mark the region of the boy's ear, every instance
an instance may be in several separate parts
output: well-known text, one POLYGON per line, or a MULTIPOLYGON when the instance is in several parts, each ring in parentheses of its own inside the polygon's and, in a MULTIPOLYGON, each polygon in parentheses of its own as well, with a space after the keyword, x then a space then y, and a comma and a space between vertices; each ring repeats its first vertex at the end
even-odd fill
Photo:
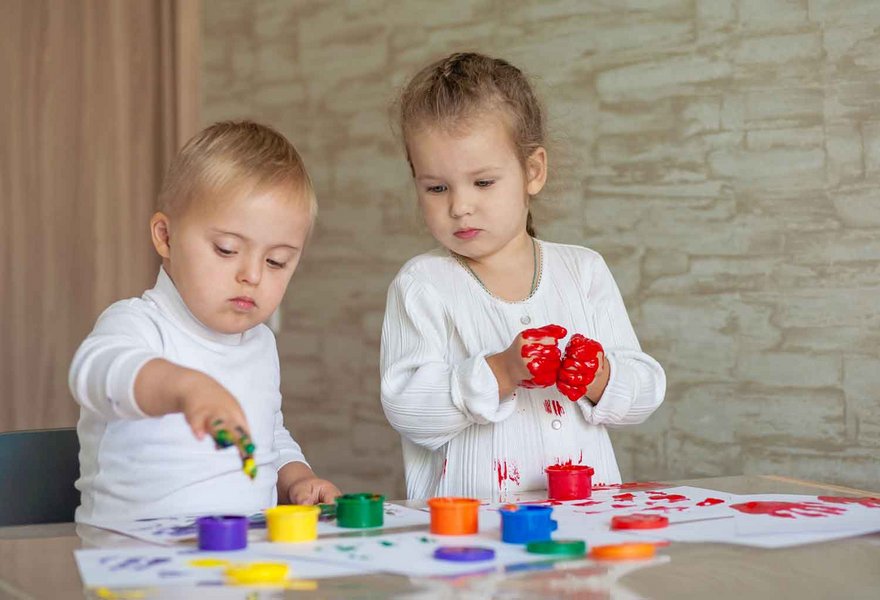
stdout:
POLYGON ((547 153, 545 148, 538 146, 527 159, 526 169, 528 181, 527 182, 527 191, 530 196, 534 196, 538 194, 545 185, 547 177, 547 153))
POLYGON ((152 242, 158 254, 164 259, 170 259, 170 219, 166 214, 160 211, 155 213, 150 220, 150 226, 152 242))

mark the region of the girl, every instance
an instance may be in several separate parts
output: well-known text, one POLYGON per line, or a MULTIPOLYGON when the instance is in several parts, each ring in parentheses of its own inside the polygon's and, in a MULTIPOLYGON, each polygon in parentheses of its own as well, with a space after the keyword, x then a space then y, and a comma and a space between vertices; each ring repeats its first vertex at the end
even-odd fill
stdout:
POLYGON ((381 397, 387 419, 402 436, 408 495, 416 500, 444 494, 499 499, 508 493, 545 488, 545 467, 562 462, 591 465, 595 470, 594 482, 620 483, 620 476, 606 427, 641 423, 663 402, 666 378, 660 364, 641 351, 614 279, 600 254, 587 248, 536 240, 528 207, 548 178, 542 110, 522 72, 507 62, 472 53, 455 54, 424 69, 411 80, 400 98, 400 124, 423 218, 441 248, 416 257, 405 264, 390 286, 382 335, 381 360, 381 397), (570 402, 550 381, 540 381, 529 368, 529 356, 538 342, 541 354, 553 357, 558 339, 578 333, 601 342, 606 354, 598 356, 598 371, 583 395, 570 402))

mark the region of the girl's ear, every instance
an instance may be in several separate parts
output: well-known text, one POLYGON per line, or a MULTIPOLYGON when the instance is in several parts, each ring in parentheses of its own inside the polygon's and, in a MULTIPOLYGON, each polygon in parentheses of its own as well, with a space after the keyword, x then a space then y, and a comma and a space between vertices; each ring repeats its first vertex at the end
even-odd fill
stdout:
POLYGON ((534 196, 538 194, 545 185, 547 177, 547 153, 545 148, 538 146, 528 158, 526 163, 527 181, 527 191, 530 196, 534 196))
POLYGON ((170 220, 168 216, 162 212, 156 212, 152 217, 150 221, 151 238, 157 253, 164 259, 170 259, 170 220))

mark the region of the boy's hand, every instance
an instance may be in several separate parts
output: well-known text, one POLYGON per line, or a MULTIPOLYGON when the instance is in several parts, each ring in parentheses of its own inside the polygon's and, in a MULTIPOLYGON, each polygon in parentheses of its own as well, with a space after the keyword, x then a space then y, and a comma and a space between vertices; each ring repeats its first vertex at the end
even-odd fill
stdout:
POLYGON ((289 501, 291 504, 308 505, 328 503, 332 503, 341 493, 339 489, 329 481, 315 477, 300 479, 289 488, 289 501))
POLYGON ((181 410, 197 439, 202 440, 207 433, 213 437, 218 448, 236 444, 243 459, 254 451, 247 452, 247 446, 250 442, 250 435, 247 420, 239 403, 232 394, 210 376, 199 373, 200 377, 194 377, 192 382, 186 386, 181 403, 181 410), (216 435, 221 432, 225 432, 225 437, 216 435))

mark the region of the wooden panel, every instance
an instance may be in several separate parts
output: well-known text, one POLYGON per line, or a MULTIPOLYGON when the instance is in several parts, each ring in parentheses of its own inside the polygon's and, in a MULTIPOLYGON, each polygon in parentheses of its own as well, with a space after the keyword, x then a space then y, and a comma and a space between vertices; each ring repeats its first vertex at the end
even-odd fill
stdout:
MULTIPOLYGON (((0 215, 0 285, 4 314, 0 321, 0 430, 74 425, 79 411, 67 389, 67 372, 71 356, 102 310, 116 299, 140 294, 153 280, 158 263, 149 241, 148 226, 165 165, 181 139, 192 133, 194 108, 180 106, 178 61, 163 60, 163 35, 170 30, 173 54, 198 61, 199 51, 179 48, 180 31, 186 31, 188 43, 198 45, 198 11, 187 10, 190 23, 178 23, 181 13, 174 2, 69 2, 62 0, 6 0, 0 27, 2 97, 6 106, 0 113, 0 196, 3 200, 0 215)), ((198 105, 189 82, 184 97, 198 105)))

